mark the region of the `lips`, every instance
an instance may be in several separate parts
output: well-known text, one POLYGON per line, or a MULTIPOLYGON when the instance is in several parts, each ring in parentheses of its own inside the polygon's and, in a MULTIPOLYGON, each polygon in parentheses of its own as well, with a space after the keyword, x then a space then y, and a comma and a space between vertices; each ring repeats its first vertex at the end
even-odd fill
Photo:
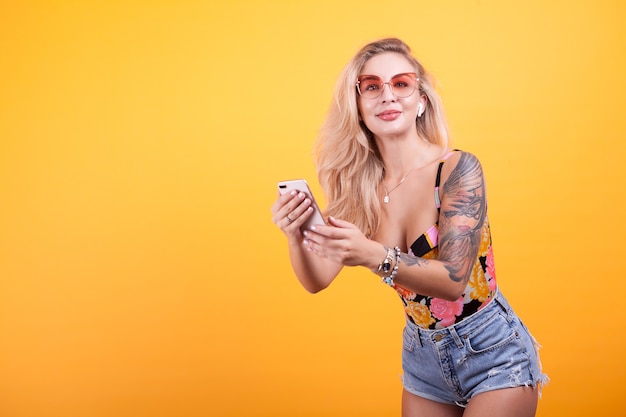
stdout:
POLYGON ((396 119, 400 116, 401 112, 396 110, 388 110, 377 114, 376 117, 377 117, 382 120, 387 121, 391 121, 396 119))

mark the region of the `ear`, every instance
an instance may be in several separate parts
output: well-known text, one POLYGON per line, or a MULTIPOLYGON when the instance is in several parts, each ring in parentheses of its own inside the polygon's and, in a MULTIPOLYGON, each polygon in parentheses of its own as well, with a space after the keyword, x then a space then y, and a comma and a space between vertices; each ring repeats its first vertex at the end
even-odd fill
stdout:
POLYGON ((420 96, 420 101, 418 104, 418 118, 421 117, 425 110, 425 102, 426 100, 424 96, 422 96, 421 98, 420 96))

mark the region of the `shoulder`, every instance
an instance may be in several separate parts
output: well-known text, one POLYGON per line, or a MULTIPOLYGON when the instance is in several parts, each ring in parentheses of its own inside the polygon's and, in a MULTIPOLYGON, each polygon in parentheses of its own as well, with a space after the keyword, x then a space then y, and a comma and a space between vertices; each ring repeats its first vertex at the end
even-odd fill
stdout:
POLYGON ((460 149, 450 149, 446 150, 442 158, 441 157, 442 161, 448 161, 453 162, 453 164, 457 163, 458 161, 462 159, 466 160, 470 160, 477 163, 480 163, 478 157, 474 154, 470 152, 460 149))
POLYGON ((441 152, 439 159, 440 163, 444 169, 447 168, 454 167, 461 161, 475 163, 480 164, 478 157, 474 154, 470 152, 459 149, 448 149, 441 152))
POLYGON ((478 176, 482 177, 482 166, 478 157, 473 153, 461 150, 455 149, 446 154, 442 160, 443 165, 442 166, 441 179, 443 184, 452 179, 459 180, 466 176, 470 176, 474 177, 478 176))

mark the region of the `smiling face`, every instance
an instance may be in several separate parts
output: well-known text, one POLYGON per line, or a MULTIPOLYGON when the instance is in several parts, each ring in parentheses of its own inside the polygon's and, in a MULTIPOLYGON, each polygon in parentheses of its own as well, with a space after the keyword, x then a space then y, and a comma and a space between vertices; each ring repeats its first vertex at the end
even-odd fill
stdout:
MULTIPOLYGON (((358 107, 362 120, 371 132, 377 137, 396 137, 416 134, 416 121, 419 103, 423 100, 417 88, 409 97, 400 98, 393 94, 390 84, 383 84, 382 93, 376 98, 368 98, 358 95, 358 107)), ((412 64, 404 57, 397 53, 387 52, 375 56, 369 59, 364 66, 360 74, 360 78, 369 78, 364 76, 372 76, 379 77, 385 83, 390 83, 398 74, 415 73, 416 71, 412 64)))

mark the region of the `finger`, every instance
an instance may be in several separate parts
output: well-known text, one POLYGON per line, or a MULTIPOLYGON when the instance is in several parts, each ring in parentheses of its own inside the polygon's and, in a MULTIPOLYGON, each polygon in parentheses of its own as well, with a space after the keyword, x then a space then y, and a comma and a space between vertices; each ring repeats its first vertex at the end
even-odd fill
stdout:
POLYGON ((276 216, 280 210, 287 202, 290 198, 294 197, 289 195, 290 194, 284 195, 279 193, 275 201, 271 207, 271 211, 274 217, 275 216, 276 216))
POLYGON ((332 242, 321 236, 305 230, 304 234, 306 235, 303 243, 307 251, 311 252, 318 256, 331 260, 335 262, 341 262, 340 258, 338 257, 340 253, 337 248, 332 245, 332 242))
POLYGON ((301 235, 300 229, 298 223, 298 219, 295 219, 289 215, 286 215, 279 219, 276 224, 283 232, 289 235, 295 233, 301 235))
POLYGON ((289 192, 291 193, 281 195, 278 197, 271 209, 273 216, 273 222, 277 224, 282 220, 286 218, 286 215, 290 213, 297 205, 298 203, 293 201, 299 193, 296 191, 289 192))
MULTIPOLYGON (((295 233, 301 236, 303 225, 313 213, 312 202, 308 199, 306 199, 290 211, 286 208, 279 211, 276 217, 276 223, 283 232, 290 234, 295 233)), ((285 206, 290 207, 291 202, 285 206)))
POLYGON ((338 219, 334 217, 330 216, 328 220, 331 225, 342 228, 355 228, 357 227, 353 224, 344 220, 338 219))
POLYGON ((305 201, 285 217, 288 221, 291 220, 290 224, 298 228, 302 228, 304 224, 309 218, 313 214, 313 209, 310 205, 310 202, 308 203, 305 201))
MULTIPOLYGON (((348 238, 352 233, 351 229, 344 227, 339 227, 335 225, 329 224, 331 225, 317 225, 311 226, 310 230, 318 236, 318 240, 322 239, 321 238, 333 240, 339 240, 348 238)), ((346 223, 349 225, 351 223, 346 223)))
POLYGON ((316 245, 320 245, 324 239, 324 236, 312 230, 305 230, 304 229, 303 234, 306 240, 312 244, 316 245))
POLYGON ((278 215, 280 217, 288 217, 294 222, 298 222, 298 224, 302 224, 311 214, 307 214, 307 210, 311 205, 311 200, 307 198, 304 193, 300 193, 292 199, 279 210, 278 215), (306 214, 306 217, 302 219, 300 218, 306 214))
POLYGON ((311 232, 306 231, 304 232, 305 238, 303 241, 303 243, 307 251, 314 253, 321 256, 322 254, 321 252, 322 246, 314 240, 314 239, 311 232))

